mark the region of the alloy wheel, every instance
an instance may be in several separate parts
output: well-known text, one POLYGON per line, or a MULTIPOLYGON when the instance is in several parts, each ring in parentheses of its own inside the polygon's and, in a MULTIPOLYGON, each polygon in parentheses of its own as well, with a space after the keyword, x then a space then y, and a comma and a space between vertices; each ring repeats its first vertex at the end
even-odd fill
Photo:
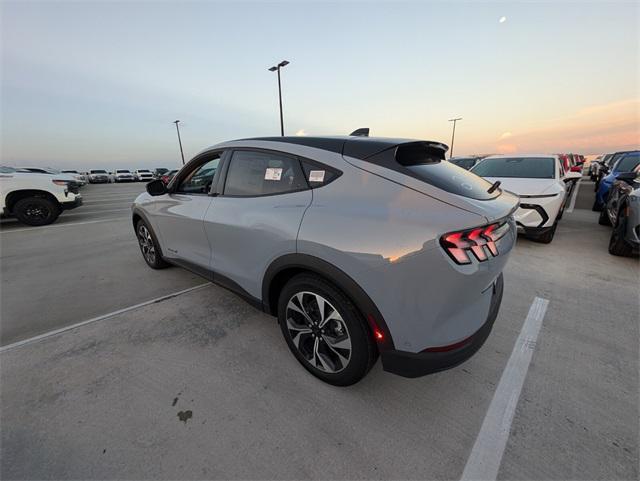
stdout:
POLYGON ((338 373, 346 368, 351 358, 352 347, 350 334, 347 326, 337 309, 326 299, 320 295, 309 291, 295 293, 288 301, 286 309, 286 325, 293 344, 307 362, 317 369, 327 373, 338 373))
POLYGON ((46 206, 36 203, 28 204, 24 212, 25 216, 31 219, 37 220, 46 219, 50 214, 49 210, 46 206))
POLYGON ((141 250, 143 255, 148 263, 154 264, 156 259, 156 253, 154 244, 153 240, 149 231, 145 225, 141 224, 138 229, 138 238, 141 250))

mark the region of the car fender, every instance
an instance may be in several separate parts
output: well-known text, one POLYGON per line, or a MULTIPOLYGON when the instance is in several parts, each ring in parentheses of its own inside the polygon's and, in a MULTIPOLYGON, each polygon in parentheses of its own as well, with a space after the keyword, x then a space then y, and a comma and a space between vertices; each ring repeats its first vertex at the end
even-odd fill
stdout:
POLYGON ((327 279, 348 296, 362 314, 370 328, 371 334, 375 336, 379 350, 394 349, 393 340, 385 320, 374 303, 362 288, 347 274, 332 264, 317 257, 305 254, 294 253, 284 255, 274 260, 267 269, 263 277, 262 288, 262 299, 264 311, 273 315, 277 315, 277 300, 271 299, 273 295, 272 289, 284 286, 278 286, 278 276, 286 271, 299 270, 315 273, 327 279))

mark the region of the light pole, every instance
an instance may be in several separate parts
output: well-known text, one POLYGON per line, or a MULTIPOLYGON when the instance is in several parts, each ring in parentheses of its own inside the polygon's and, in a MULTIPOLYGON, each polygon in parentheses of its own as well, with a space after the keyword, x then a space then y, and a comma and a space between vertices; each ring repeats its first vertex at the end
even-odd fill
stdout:
POLYGON ((454 142, 455 134, 456 122, 460 120, 462 120, 461 116, 460 118, 449 119, 450 122, 453 122, 453 128, 451 144, 450 155, 450 159, 452 158, 453 154, 454 142))
POLYGON ((185 164, 184 155, 181 140, 178 123, 179 125, 180 120, 176 120, 173 122, 176 126, 180 149, 183 165, 185 164))
POLYGON ((284 136, 283 112, 282 105, 281 81, 280 76, 280 69, 290 63, 289 61, 283 60, 275 66, 270 67, 268 70, 272 72, 277 71, 278 83, 279 105, 280 116, 281 136, 284 136))

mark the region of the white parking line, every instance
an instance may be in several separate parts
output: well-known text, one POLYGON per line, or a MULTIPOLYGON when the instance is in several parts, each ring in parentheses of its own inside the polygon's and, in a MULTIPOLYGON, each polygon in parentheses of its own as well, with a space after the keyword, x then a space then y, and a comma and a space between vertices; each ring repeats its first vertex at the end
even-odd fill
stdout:
POLYGON ((103 320, 152 304, 164 301, 177 296, 200 289, 213 284, 209 282, 202 284, 153 299, 115 311, 96 317, 70 325, 65 327, 44 333, 33 337, 0 347, 0 354, 10 350, 45 339, 88 324, 103 320))
POLYGON ((478 480, 496 480, 502 458, 509 436, 511 426, 520 395, 533 353, 542 323, 549 301, 543 298, 535 297, 499 383, 485 417, 483 423, 463 472, 461 480, 465 481, 478 480))
POLYGON ((24 228, 5 230, 0 228, 0 234, 12 233, 14 232, 37 231, 43 229, 81 225, 97 223, 119 220, 129 219, 128 215, 123 217, 114 217, 106 219, 97 220, 80 222, 60 223, 45 226, 24 228))
POLYGON ((582 179, 579 179, 577 183, 574 188, 574 193, 573 191, 572 196, 570 204, 566 212, 569 213, 573 212, 578 192, 582 179))
POLYGON ((116 209, 103 210, 95 211, 77 211, 79 212, 65 214, 65 217, 76 216, 80 215, 93 214, 100 214, 105 213, 116 212, 131 211, 131 207, 126 207, 128 208, 116 209))

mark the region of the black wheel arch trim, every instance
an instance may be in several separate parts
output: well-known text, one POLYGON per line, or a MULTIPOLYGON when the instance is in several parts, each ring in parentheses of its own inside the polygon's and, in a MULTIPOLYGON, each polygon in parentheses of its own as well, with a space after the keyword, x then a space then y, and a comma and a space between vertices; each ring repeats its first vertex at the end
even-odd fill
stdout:
POLYGON ((272 285, 278 274, 290 269, 298 269, 318 274, 334 284, 348 296, 362 314, 371 330, 372 335, 380 351, 389 350, 395 348, 391 334, 383 317, 375 304, 362 288, 347 274, 332 264, 317 257, 305 254, 295 253, 281 256, 272 262, 267 269, 263 278, 262 287, 262 296, 263 310, 272 315, 277 315, 277 302, 271 305, 270 300, 272 285), (375 333, 376 329, 383 334, 383 339, 376 339, 375 333))
POLYGON ((135 233, 137 239, 137 225, 136 216, 140 217, 145 223, 150 232, 157 244, 158 249, 160 252, 160 256, 164 259, 164 253, 163 255, 162 247, 158 239, 158 237, 154 230, 150 221, 144 211, 134 207, 132 211, 132 222, 134 230, 134 235, 135 233))

